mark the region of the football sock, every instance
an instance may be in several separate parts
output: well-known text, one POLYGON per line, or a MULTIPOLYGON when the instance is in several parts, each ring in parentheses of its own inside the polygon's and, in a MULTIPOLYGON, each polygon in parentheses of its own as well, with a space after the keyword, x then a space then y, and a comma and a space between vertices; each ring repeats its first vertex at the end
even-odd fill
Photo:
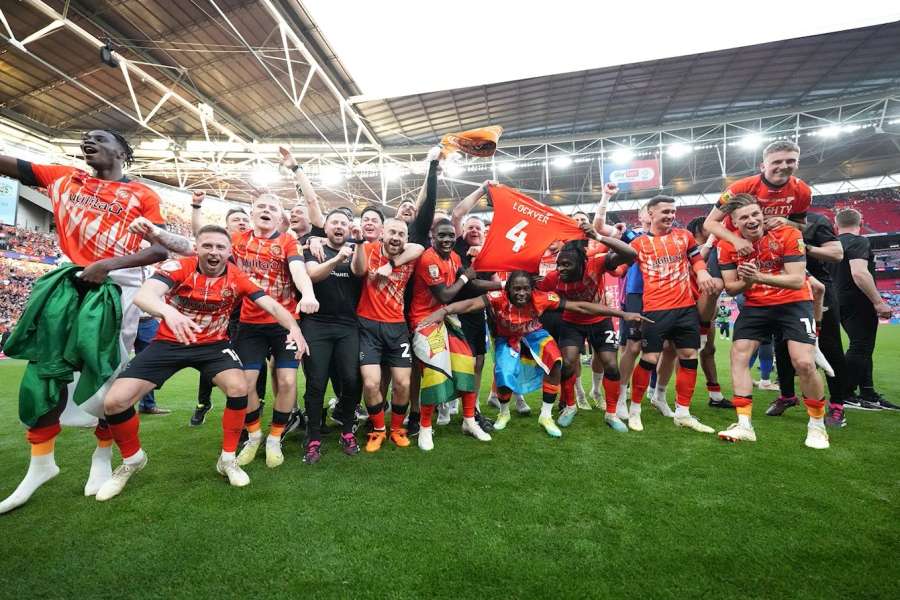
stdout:
POLYGON ((692 396, 696 386, 698 359, 685 359, 679 360, 679 364, 676 370, 676 404, 682 406, 689 408, 691 404, 692 396))
POLYGON ((226 405, 223 412, 222 421, 223 434, 222 451, 233 453, 236 451, 240 437, 242 427, 245 421, 248 399, 245 395, 237 397, 227 397, 226 405))
POLYGON ((247 412, 244 423, 248 433, 248 437, 250 441, 259 442, 262 436, 260 421, 260 417, 262 406, 260 405, 255 410, 247 412))
POLYGON ((377 405, 371 406, 367 405, 366 410, 369 415, 369 419, 372 424, 375 431, 384 432, 386 428, 384 414, 384 403, 382 402, 377 405))
POLYGON ((133 407, 114 415, 109 415, 105 418, 109 424, 115 442, 118 447, 123 458, 123 462, 127 464, 141 461, 142 455, 136 460, 130 460, 141 451, 139 436, 139 429, 140 421, 133 407))
POLYGON ((93 496, 105 482, 111 478, 112 472, 111 466, 113 438, 111 429, 105 419, 100 419, 95 429, 95 435, 97 439, 97 446, 92 455, 91 465, 88 479, 85 485, 84 491, 86 496, 93 496))
POLYGON ((463 392, 461 396, 462 410, 464 418, 474 418, 477 400, 477 396, 475 392, 463 392))
POLYGON ((560 397, 567 407, 574 406, 575 404, 575 384, 576 376, 574 373, 567 378, 563 380, 561 386, 560 397))
POLYGON ((434 405, 427 404, 422 404, 420 411, 420 423, 421 427, 432 427, 432 419, 434 411, 434 405))
POLYGON ((540 418, 550 418, 552 415, 552 409, 556 402, 556 397, 560 390, 560 384, 553 384, 545 381, 542 385, 542 404, 540 414, 540 418))
POLYGON ((717 383, 713 383, 707 382, 707 389, 709 398, 715 401, 720 401, 725 398, 721 392, 721 386, 717 383))
POLYGON ((602 376, 602 386, 604 391, 605 401, 605 410, 607 414, 615 414, 620 391, 620 376, 617 370, 615 373, 607 373, 602 376))
POLYGON ((824 398, 817 400, 805 397, 804 397, 803 401, 810 419, 809 422, 810 425, 816 425, 820 426, 824 425, 825 403, 824 398))
POLYGON ((632 377, 632 390, 631 395, 632 405, 641 403, 643 397, 646 390, 649 385, 651 377, 655 372, 656 365, 645 360, 641 359, 635 368, 632 377))
POLYGON ((267 439, 267 444, 280 444, 282 434, 290 417, 290 412, 280 411, 273 409, 273 414, 269 432, 267 439))
POLYGON ((391 412, 391 431, 398 431, 403 429, 403 423, 408 406, 407 404, 399 405, 393 402, 391 412))
POLYGON ((42 485, 54 477, 59 473, 59 469, 55 462, 55 440, 61 429, 59 423, 54 423, 52 426, 29 428, 26 437, 31 446, 31 457, 28 470, 24 478, 10 496, 0 503, 0 515, 26 503, 33 493, 42 485))
MULTIPOLYGON (((592 372, 592 382, 591 395, 596 399, 594 400, 599 400, 601 387, 602 384, 604 390, 606 389, 605 384, 602 383, 604 378, 604 374, 600 373, 592 372)), ((608 395, 607 397, 607 403, 608 401, 608 395)), ((617 398, 616 396, 614 400, 617 398)))
POLYGON ((752 427, 751 417, 752 413, 752 396, 747 396, 735 395, 732 401, 735 407, 738 418, 738 423, 743 426, 752 427))
POLYGON ((662 386, 656 386, 655 392, 656 398, 662 400, 663 402, 667 402, 667 384, 662 386))

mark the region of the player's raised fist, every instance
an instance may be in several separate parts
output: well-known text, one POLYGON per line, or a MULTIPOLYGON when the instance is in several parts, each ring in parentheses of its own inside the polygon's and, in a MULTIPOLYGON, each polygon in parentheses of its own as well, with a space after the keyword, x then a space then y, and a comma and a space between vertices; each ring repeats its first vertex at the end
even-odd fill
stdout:
POLYGON ((617 184, 611 182, 607 182, 603 188, 603 194, 607 196, 611 197, 617 194, 619 190, 617 184))
POLYGON ((150 236, 157 227, 145 217, 139 217, 130 223, 128 229, 130 233, 144 237, 150 236))
POLYGON ((297 164, 297 163, 292 154, 288 148, 283 146, 279 146, 279 152, 281 156, 281 165, 286 168, 289 169, 297 164))
POLYGON ((431 162, 436 160, 440 160, 442 153, 442 148, 439 146, 433 146, 429 151, 426 157, 426 162, 431 162))
POLYGON ((205 191, 201 190, 194 190, 192 193, 192 204, 201 204, 205 198, 205 191))

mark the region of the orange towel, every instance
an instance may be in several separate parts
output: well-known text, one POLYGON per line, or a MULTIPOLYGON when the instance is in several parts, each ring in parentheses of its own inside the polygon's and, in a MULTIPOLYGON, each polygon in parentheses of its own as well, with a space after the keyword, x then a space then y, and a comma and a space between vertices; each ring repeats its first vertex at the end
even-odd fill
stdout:
POLYGON ((503 129, 499 126, 490 126, 482 128, 445 135, 440 142, 444 150, 443 155, 445 156, 457 150, 473 156, 482 157, 489 157, 495 153, 498 141, 503 129))

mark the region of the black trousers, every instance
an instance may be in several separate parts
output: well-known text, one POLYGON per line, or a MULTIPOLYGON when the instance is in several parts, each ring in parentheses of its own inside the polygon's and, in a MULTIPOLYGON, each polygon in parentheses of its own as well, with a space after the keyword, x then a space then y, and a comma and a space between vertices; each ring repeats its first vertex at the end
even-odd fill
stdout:
POLYGON ((878 327, 878 318, 871 303, 867 301, 846 299, 841 305, 841 323, 849 338, 849 345, 845 357, 848 374, 847 381, 847 392, 851 395, 855 394, 858 388, 860 397, 871 401, 875 395, 873 379, 873 362, 872 357, 874 352, 878 327))
POLYGON ((310 441, 320 440, 323 413, 324 397, 329 377, 333 375, 333 388, 338 397, 337 411, 343 423, 343 433, 352 433, 355 416, 355 410, 361 399, 361 380, 359 362, 359 338, 357 325, 331 321, 310 317, 301 320, 301 329, 309 347, 310 354, 305 357, 302 364, 306 380, 304 400, 307 417, 307 436, 310 441))
MULTIPOLYGON (((823 314, 819 339, 819 348, 835 372, 835 377, 826 377, 831 404, 842 404, 848 395, 847 380, 847 367, 845 360, 840 329, 841 310, 832 286, 827 286, 824 299, 825 310, 823 314)), ((779 341, 775 348, 777 369, 781 396, 787 398, 795 396, 795 371, 791 362, 786 341, 779 341)))

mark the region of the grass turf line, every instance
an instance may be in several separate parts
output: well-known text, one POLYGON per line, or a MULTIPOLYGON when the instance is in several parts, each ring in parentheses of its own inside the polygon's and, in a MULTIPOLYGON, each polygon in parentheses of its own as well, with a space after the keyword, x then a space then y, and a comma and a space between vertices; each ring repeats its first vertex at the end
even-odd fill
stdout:
MULTIPOLYGON (((448 427, 435 427, 435 452, 387 445, 378 455, 343 456, 334 433, 326 436, 320 465, 302 465, 299 437, 288 438, 285 465, 269 471, 261 456, 247 469, 253 483, 245 489, 232 489, 213 472, 220 439, 221 393, 203 428, 187 427, 196 392, 197 373, 183 370, 158 393, 159 405, 176 410, 170 417, 142 417, 141 435, 151 461, 118 498, 103 504, 82 495, 94 441, 91 431, 65 429, 56 446, 61 475, 41 488, 27 505, 0 518, 4 552, 0 567, 0 596, 129 598, 287 596, 312 598, 611 597, 843 597, 892 598, 900 596, 898 578, 885 571, 900 556, 900 469, 897 465, 900 413, 848 411, 848 428, 831 432, 832 450, 818 453, 803 447, 807 417, 801 406, 777 419, 763 416, 775 393, 755 391, 754 413, 758 443, 730 445, 703 434, 677 429, 645 403, 643 433, 616 434, 602 424, 602 411, 580 412, 561 440, 549 439, 536 423, 539 392, 529 396, 533 417, 517 417, 487 445, 461 435, 459 416, 448 427)), ((12 491, 27 468, 27 448, 16 415, 17 383, 24 365, 17 361, 3 361, 0 372, 0 498, 12 491)), ((876 357, 876 384, 890 400, 900 399, 900 327, 881 327, 876 357)), ((719 431, 735 420, 733 412, 708 409, 701 375, 692 412, 719 431)), ((731 393, 726 342, 717 340, 719 373, 724 393, 731 393)))

